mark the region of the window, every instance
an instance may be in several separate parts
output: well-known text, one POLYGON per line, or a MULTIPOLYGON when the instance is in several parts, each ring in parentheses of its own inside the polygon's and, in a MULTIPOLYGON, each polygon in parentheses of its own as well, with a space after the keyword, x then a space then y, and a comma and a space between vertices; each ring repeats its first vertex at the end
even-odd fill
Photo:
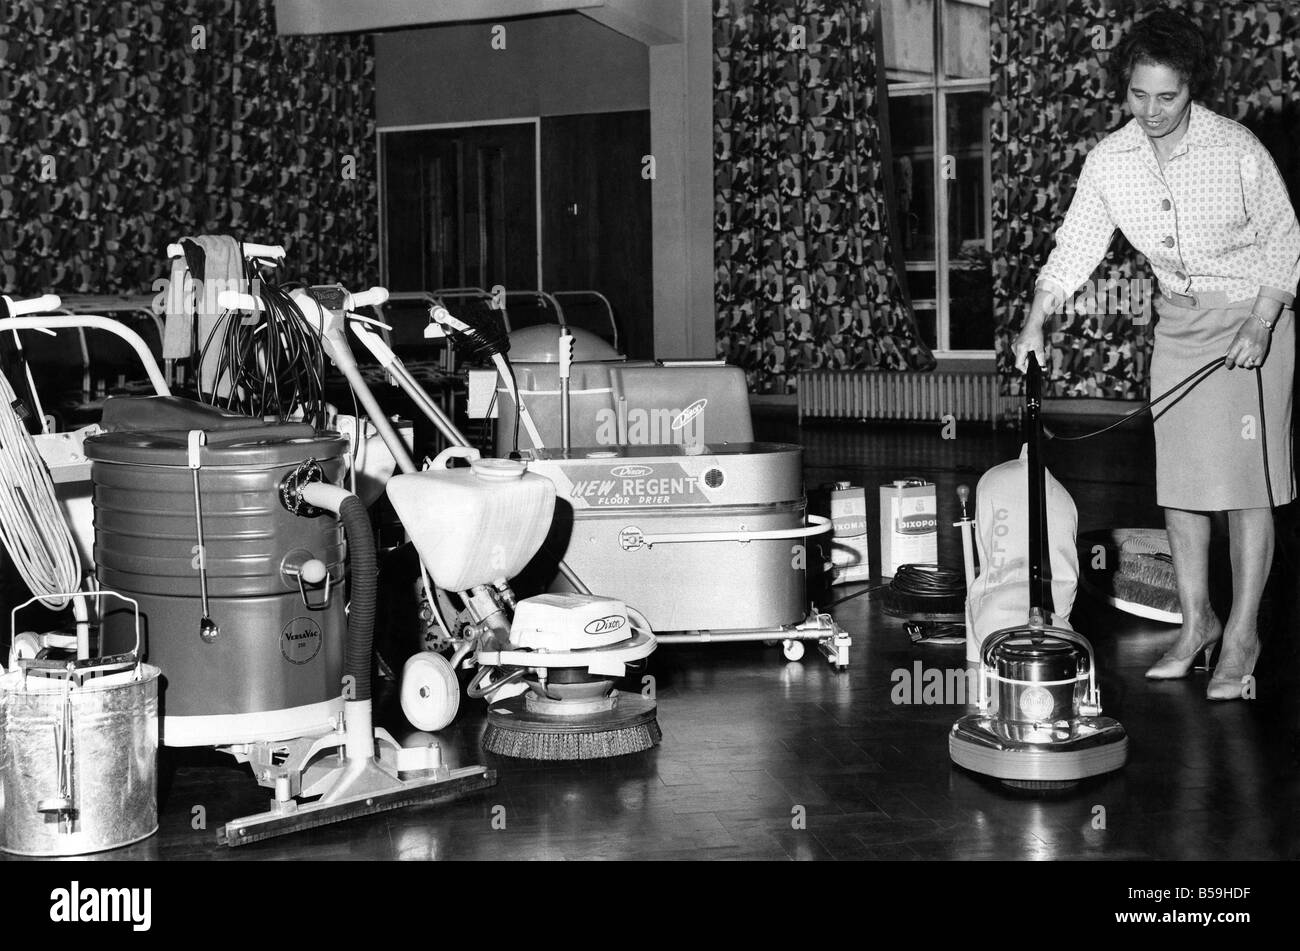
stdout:
POLYGON ((910 292, 923 339, 938 352, 992 352, 994 330, 992 310, 990 160, 989 0, 882 0, 882 42, 889 93, 889 131, 893 151, 895 200, 910 292))

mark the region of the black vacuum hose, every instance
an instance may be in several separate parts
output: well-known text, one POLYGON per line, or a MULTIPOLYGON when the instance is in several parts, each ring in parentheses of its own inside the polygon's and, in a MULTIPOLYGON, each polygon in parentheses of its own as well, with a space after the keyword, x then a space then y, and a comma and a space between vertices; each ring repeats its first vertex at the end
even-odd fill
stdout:
POLYGON ((349 495, 340 506, 339 517, 344 529, 347 545, 351 585, 344 673, 353 678, 355 700, 364 701, 372 698, 372 682, 371 673, 377 598, 378 561, 371 525, 364 505, 357 497, 349 495))

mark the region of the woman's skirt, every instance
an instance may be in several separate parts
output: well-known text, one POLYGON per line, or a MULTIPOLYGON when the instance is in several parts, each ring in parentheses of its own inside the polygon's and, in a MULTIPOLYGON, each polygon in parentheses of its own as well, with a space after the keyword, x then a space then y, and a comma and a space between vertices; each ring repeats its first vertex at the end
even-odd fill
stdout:
MULTIPOLYGON (((1292 454, 1292 410, 1296 344, 1294 312, 1285 308, 1273 328, 1271 347, 1260 370, 1220 367, 1189 392, 1186 385, 1155 406, 1157 502, 1163 507, 1200 511, 1216 511, 1285 505, 1296 497, 1296 484, 1292 454)), ((1151 369, 1151 397, 1160 396, 1216 357, 1224 356, 1243 322, 1250 319, 1253 300, 1218 307, 1188 306, 1189 301, 1160 296, 1157 300, 1158 315, 1151 369)))

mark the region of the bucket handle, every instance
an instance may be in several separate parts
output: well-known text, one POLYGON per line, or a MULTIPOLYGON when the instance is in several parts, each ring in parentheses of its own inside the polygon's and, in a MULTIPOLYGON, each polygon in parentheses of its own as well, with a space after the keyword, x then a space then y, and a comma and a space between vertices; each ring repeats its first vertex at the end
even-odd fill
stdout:
POLYGON ((48 593, 33 597, 13 608, 11 612, 11 644, 16 637, 17 615, 19 611, 35 602, 51 598, 67 598, 84 597, 98 602, 108 595, 133 606, 135 642, 131 652, 72 661, 63 661, 44 659, 17 659, 16 666, 26 674, 30 670, 49 672, 63 672, 79 683, 92 674, 105 674, 134 668, 138 666, 141 643, 140 616, 139 604, 135 599, 110 590, 85 591, 48 593))
POLYGON ((831 519, 811 514, 806 517, 810 524, 794 529, 780 529, 757 531, 747 531, 742 527, 739 531, 723 532, 691 532, 652 534, 640 534, 636 536, 640 544, 624 550, 634 550, 640 547, 651 547, 656 544, 725 541, 733 541, 744 544, 756 540, 775 540, 811 537, 829 532, 831 528, 831 519))

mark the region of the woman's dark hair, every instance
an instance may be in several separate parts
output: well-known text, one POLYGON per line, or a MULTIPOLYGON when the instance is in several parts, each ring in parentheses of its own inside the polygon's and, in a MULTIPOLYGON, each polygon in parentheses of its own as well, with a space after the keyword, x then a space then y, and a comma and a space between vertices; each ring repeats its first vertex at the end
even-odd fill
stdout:
POLYGON ((1184 15, 1169 9, 1161 9, 1135 22, 1128 33, 1112 52, 1110 57, 1111 73, 1117 95, 1121 98, 1126 96, 1133 69, 1140 64, 1158 64, 1172 69, 1189 85, 1192 99, 1201 99, 1209 89, 1216 71, 1216 63, 1205 37, 1196 24, 1184 15))

